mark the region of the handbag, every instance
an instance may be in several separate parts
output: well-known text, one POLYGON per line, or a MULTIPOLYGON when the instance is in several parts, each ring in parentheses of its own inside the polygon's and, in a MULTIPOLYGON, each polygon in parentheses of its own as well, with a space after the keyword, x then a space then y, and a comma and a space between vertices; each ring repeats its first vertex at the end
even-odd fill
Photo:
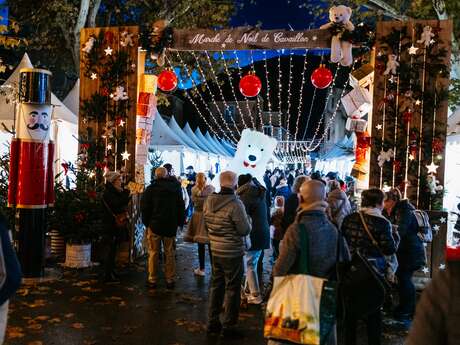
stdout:
MULTIPOLYGON (((350 317, 358 319, 369 315, 381 308, 385 301, 387 287, 383 279, 379 274, 374 266, 357 250, 352 256, 348 269, 340 276, 340 292, 342 301, 344 305, 345 314, 350 317)), ((368 228, 361 213, 359 213, 366 232, 375 246, 380 250, 377 243, 368 228)))
POLYGON ((122 213, 116 214, 113 212, 104 199, 102 199, 103 202, 106 207, 112 215, 114 218, 115 222, 115 226, 119 229, 124 229, 127 227, 129 219, 129 216, 127 211, 123 211, 122 213))
POLYGON ((309 260, 309 242, 307 230, 304 225, 300 223, 299 230, 301 249, 296 269, 297 274, 293 274, 281 277, 275 277, 272 291, 267 306, 264 327, 264 336, 271 339, 287 341, 298 344, 319 345, 323 344, 328 340, 336 322, 337 301, 337 282, 310 275, 309 260))

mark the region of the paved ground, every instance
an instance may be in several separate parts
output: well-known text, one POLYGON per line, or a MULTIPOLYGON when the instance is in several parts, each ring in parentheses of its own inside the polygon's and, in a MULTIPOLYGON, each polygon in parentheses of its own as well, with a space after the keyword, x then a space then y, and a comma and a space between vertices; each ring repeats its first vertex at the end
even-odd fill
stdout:
MULTIPOLYGON (((251 306, 241 312, 240 323, 244 335, 243 339, 231 340, 207 336, 205 330, 209 274, 209 266, 205 278, 194 277, 192 270, 197 264, 196 246, 187 244, 178 244, 178 279, 176 289, 171 292, 161 286, 155 291, 147 289, 144 285, 145 279, 144 264, 134 265, 122 270, 121 284, 103 284, 98 281, 97 273, 93 270, 78 271, 66 269, 59 281, 24 287, 12 302, 6 345, 108 345, 112 344, 135 345, 203 345, 210 344, 246 345, 265 344, 262 334, 262 326, 263 314, 259 307, 251 306)), ((403 345, 403 336, 385 327, 384 345, 403 345)))

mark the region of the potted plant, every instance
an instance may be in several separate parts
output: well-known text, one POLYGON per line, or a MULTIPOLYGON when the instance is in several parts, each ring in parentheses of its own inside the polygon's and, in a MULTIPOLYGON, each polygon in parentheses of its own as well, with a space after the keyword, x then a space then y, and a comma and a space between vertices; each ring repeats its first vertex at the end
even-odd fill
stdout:
POLYGON ((49 225, 50 229, 56 229, 64 237, 66 244, 66 255, 65 266, 80 268, 91 266, 91 244, 93 240, 97 238, 101 225, 101 205, 98 196, 98 189, 94 179, 90 171, 83 169, 77 169, 67 162, 64 167, 66 174, 66 186, 61 182, 56 183, 55 188, 56 201, 49 218, 49 225), (69 177, 66 173, 70 171, 75 177, 69 184, 69 177), (75 186, 70 187, 71 184, 75 186))

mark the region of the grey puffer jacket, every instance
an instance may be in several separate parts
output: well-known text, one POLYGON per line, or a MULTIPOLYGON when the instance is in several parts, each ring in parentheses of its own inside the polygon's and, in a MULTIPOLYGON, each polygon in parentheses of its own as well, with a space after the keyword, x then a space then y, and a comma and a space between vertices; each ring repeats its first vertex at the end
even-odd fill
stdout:
POLYGON ((252 222, 252 228, 250 236, 251 242, 251 246, 250 250, 262 250, 270 248, 270 233, 267 215, 267 207, 265 198, 266 190, 257 180, 254 179, 238 188, 237 193, 246 208, 246 211, 252 222))
POLYGON ((342 190, 336 189, 330 192, 329 192, 327 200, 329 205, 329 212, 331 221, 340 229, 343 221, 345 217, 352 213, 351 205, 346 194, 342 190))
POLYGON ((233 190, 228 188, 222 188, 220 192, 209 195, 204 205, 203 209, 205 224, 208 231, 213 256, 232 258, 243 256, 246 248, 245 247, 244 237, 250 233, 251 229, 250 223, 243 204, 239 198, 235 195, 233 190))

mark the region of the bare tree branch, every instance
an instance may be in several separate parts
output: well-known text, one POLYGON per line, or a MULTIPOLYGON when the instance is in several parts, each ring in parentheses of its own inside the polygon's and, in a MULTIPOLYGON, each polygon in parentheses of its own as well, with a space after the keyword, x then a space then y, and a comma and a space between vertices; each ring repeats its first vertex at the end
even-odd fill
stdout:
POLYGON ((96 25, 96 18, 101 4, 101 0, 93 0, 93 3, 90 10, 88 17, 88 27, 95 27, 96 25))

